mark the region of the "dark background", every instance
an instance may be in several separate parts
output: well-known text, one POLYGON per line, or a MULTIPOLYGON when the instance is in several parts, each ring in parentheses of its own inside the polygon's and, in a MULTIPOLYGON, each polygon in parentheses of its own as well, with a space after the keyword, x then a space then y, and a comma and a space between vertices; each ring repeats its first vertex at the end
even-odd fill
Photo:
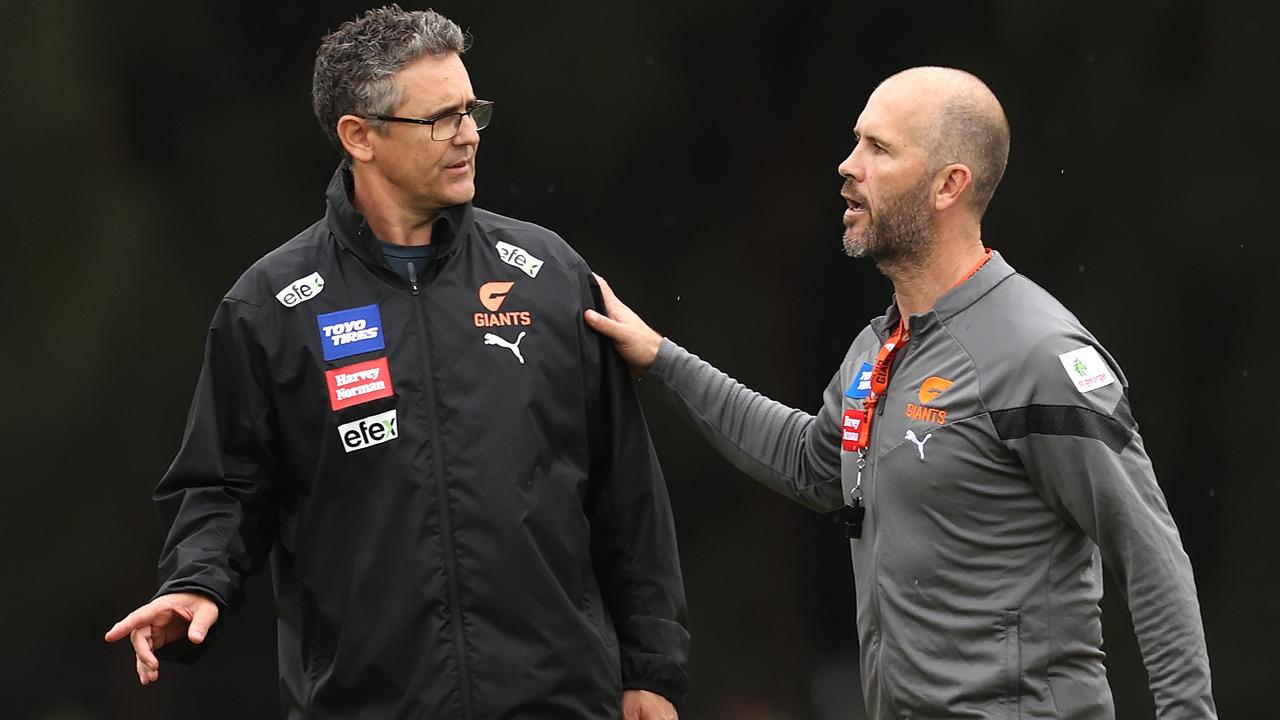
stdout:
MULTIPOLYGON (((852 146, 851 129, 869 92, 884 76, 919 63, 961 66, 986 80, 1003 101, 1013 126, 1012 162, 984 224, 985 241, 1069 306, 1124 365, 1145 439, 1196 572, 1222 716, 1273 718, 1280 616, 1276 531, 1275 411, 1276 249, 1277 13, 1272 2, 1008 2, 892 3, 620 2, 571 4, 442 2, 435 6, 475 35, 467 61, 478 95, 498 101, 495 123, 483 133, 477 204, 557 229, 655 326, 772 398, 812 411, 852 336, 888 303, 890 287, 869 263, 843 257, 836 166, 852 146)), ((100 641, 112 622, 151 596, 160 534, 148 494, 177 448, 211 310, 244 267, 321 215, 323 190, 336 162, 309 110, 310 67, 320 36, 367 7, 361 3, 118 3, 54 0, 5 9, 0 68, 4 255, 3 460, 0 716, 23 718, 265 718, 277 715, 271 590, 265 575, 252 581, 247 606, 200 668, 165 665, 159 686, 138 687, 129 648, 100 641)), ((685 719, 861 718, 848 547, 835 527, 744 479, 700 443, 671 411, 641 389, 672 492, 689 595, 693 683, 685 719)), ((1120 718, 1152 716, 1152 704, 1123 599, 1110 584, 1104 602, 1108 662, 1120 718)))

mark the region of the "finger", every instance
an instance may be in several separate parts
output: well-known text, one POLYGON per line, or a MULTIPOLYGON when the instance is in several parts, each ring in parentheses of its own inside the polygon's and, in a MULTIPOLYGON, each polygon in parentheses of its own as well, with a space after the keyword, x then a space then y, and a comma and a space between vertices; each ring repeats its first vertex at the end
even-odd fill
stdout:
POLYGON ((133 631, 130 635, 131 642, 137 658, 148 668, 152 670, 158 669, 159 664, 152 647, 152 626, 145 626, 133 631))
POLYGON ((614 292, 609 284, 602 276, 593 273, 601 289, 606 311, 611 318, 619 318, 619 313, 628 311, 629 309, 618 297, 614 292))
POLYGON ((622 339, 623 333, 625 326, 621 323, 592 309, 585 310, 584 318, 588 326, 593 330, 613 340, 617 340, 622 339))
POLYGON ((192 643, 199 644, 203 642, 211 627, 218 619, 220 613, 216 604, 206 599, 201 599, 194 604, 194 611, 188 631, 188 638, 192 643))
POLYGON ((129 635, 136 629, 145 625, 155 624, 160 614, 171 611, 168 607, 149 603, 138 608, 117 623, 108 631, 104 637, 107 642, 115 642, 129 635))
POLYGON ((148 684, 149 670, 135 654, 135 668, 141 685, 145 685, 148 684))

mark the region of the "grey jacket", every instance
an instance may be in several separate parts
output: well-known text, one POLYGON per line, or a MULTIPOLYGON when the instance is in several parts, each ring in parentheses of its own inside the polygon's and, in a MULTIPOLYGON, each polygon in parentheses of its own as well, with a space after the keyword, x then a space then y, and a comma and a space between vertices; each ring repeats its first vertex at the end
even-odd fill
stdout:
MULTIPOLYGON (((1160 718, 1215 718, 1206 648, 1191 568, 1129 408, 1126 382, 1117 364, 1068 310, 996 255, 971 278, 947 294, 930 311, 909 318, 910 339, 897 356, 889 385, 874 416, 861 484, 868 510, 861 538, 850 541, 855 576, 863 690, 871 718, 1112 718, 1114 711, 1103 662, 1100 610, 1103 559, 1126 595, 1160 718)), ((755 480, 815 510, 832 511, 846 503, 857 479, 857 453, 842 449, 842 421, 848 409, 861 409, 866 395, 865 374, 900 317, 893 306, 858 335, 827 389, 817 417, 786 407, 750 390, 667 340, 649 373, 718 450, 755 480)))

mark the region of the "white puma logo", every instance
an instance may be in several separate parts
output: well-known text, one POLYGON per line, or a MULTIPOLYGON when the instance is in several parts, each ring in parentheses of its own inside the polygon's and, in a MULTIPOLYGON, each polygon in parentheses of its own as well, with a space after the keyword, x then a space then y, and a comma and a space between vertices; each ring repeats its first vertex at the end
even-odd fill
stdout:
POLYGON ((924 461, 924 444, 932 437, 932 433, 927 433, 923 439, 918 439, 913 430, 910 429, 906 430, 904 439, 910 441, 917 446, 917 447, 921 461, 924 461))
POLYGON ((495 345, 507 348, 514 354, 521 364, 526 363, 519 349, 519 344, 527 333, 522 331, 519 334, 515 342, 511 343, 496 335, 491 333, 484 334, 484 345, 495 345))

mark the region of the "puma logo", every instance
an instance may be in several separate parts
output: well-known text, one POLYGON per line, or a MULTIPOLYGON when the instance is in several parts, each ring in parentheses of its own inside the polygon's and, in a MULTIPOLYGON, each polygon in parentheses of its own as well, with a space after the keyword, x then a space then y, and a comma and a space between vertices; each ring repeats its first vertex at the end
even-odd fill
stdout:
POLYGON ((921 462, 924 460, 924 444, 932 437, 932 433, 927 433, 923 439, 918 439, 913 430, 910 429, 906 430, 904 439, 910 441, 917 446, 921 462))
POLYGON ((526 363, 519 349, 519 344, 527 333, 522 331, 518 336, 514 343, 509 342, 498 336, 492 333, 486 333, 484 336, 484 345, 497 345, 509 349, 522 364, 526 363))

